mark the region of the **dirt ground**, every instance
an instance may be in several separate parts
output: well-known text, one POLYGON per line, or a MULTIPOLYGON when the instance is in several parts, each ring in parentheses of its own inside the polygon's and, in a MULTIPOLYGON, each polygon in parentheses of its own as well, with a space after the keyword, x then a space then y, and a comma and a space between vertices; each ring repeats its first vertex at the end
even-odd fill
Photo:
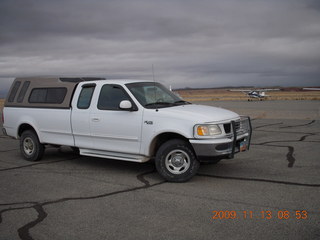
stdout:
MULTIPOLYGON (((234 92, 229 89, 195 89, 197 90, 191 89, 193 90, 179 90, 175 91, 185 100, 190 101, 217 101, 240 100, 247 100, 248 98, 246 94, 242 92, 234 92)), ((265 92, 267 96, 268 94, 267 100, 320 100, 320 91, 301 91, 297 89, 289 89, 287 90, 265 92)))

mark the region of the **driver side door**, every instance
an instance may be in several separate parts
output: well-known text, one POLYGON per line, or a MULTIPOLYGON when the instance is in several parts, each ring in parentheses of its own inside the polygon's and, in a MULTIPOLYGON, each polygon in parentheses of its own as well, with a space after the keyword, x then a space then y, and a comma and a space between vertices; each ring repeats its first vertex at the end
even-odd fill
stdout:
POLYGON ((138 109, 130 97, 122 86, 114 84, 105 84, 101 86, 100 93, 95 106, 92 110, 90 116, 91 135, 93 140, 93 148, 96 149, 111 152, 119 152, 133 154, 139 154, 141 142, 141 133, 143 109, 138 109), (133 108, 130 110, 122 110, 119 106, 121 101, 126 100, 131 101, 133 108))

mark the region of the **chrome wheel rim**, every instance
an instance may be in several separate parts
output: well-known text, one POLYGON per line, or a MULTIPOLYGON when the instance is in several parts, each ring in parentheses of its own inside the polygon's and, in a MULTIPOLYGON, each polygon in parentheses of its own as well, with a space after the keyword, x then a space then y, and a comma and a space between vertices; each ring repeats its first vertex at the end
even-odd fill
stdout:
POLYGON ((28 137, 24 139, 23 142, 23 147, 25 154, 27 154, 29 156, 33 154, 35 149, 35 145, 33 140, 29 137, 28 137))
POLYGON ((191 163, 189 155, 184 151, 180 150, 173 150, 166 156, 165 160, 165 164, 166 168, 170 173, 175 174, 181 174, 185 172, 189 169, 191 163))

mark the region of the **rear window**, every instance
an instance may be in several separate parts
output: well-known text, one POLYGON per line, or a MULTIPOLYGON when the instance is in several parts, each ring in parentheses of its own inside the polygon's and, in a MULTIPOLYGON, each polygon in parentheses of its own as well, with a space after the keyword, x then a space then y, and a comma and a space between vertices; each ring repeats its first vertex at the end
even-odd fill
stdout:
POLYGON ((30 84, 30 81, 25 81, 23 85, 18 96, 17 102, 20 103, 22 102, 24 98, 28 88, 30 84))
POLYGON ((13 87, 10 93, 8 100, 8 102, 13 102, 17 93, 18 90, 21 84, 21 83, 22 82, 19 81, 15 82, 13 87))
POLYGON ((67 92, 67 89, 65 88, 36 88, 32 90, 32 91, 29 98, 29 103, 43 103, 60 104, 63 102, 67 92))

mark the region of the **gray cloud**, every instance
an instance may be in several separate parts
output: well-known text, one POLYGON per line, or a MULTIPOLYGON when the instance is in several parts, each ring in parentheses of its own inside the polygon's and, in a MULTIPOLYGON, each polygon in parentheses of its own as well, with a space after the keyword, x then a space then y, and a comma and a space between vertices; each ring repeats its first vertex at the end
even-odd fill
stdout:
POLYGON ((1 0, 0 5, 0 77, 12 77, 30 75, 91 75, 121 78, 152 78, 151 67, 154 63, 157 79, 177 87, 207 87, 229 85, 255 85, 259 86, 282 85, 320 85, 320 23, 319 1, 297 0, 227 0, 223 1, 205 0, 165 0, 161 1, 139 0, 111 0, 105 1, 63 0, 1 0))

